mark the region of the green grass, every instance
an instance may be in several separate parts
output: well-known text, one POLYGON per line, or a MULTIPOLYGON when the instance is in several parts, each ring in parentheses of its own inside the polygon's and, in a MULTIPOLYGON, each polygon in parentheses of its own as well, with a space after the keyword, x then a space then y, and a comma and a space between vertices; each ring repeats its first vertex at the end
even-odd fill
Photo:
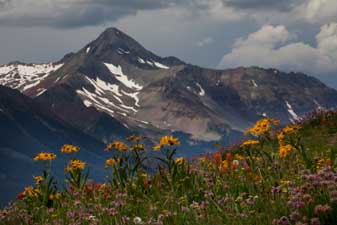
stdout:
MULTIPOLYGON (((264 224, 337 224, 337 175, 336 170, 337 112, 321 112, 310 116, 290 132, 278 126, 276 122, 271 120, 260 121, 251 131, 255 136, 250 138, 258 141, 258 143, 244 146, 233 146, 227 151, 204 156, 194 161, 175 159, 175 153, 180 141, 172 137, 164 137, 156 148, 163 152, 162 158, 148 158, 141 144, 143 137, 130 137, 128 146, 121 145, 118 141, 106 148, 117 153, 107 166, 107 181, 103 184, 97 184, 88 178, 88 168, 77 167, 68 163, 66 174, 68 184, 64 190, 55 184, 48 162, 43 173, 43 181, 22 193, 13 204, 1 210, 0 217, 0 224, 200 224, 204 225, 225 224, 241 225, 264 224), (144 161, 162 162, 154 174, 146 174, 146 166, 144 161), (280 153, 280 146, 290 145, 284 156, 280 153), (281 132, 286 133, 282 140, 276 136, 281 132)), ((70 160, 77 158, 75 153, 70 155, 70 160)), ((101 152, 108 157, 110 153, 101 152)))

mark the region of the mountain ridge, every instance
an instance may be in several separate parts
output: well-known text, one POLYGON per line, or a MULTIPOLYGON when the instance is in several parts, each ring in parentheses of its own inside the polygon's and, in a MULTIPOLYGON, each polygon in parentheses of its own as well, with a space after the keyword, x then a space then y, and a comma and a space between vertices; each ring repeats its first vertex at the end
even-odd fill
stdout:
MULTIPOLYGON (((58 68, 47 73, 33 87, 31 82, 27 88, 20 90, 25 94, 46 105, 64 120, 76 127, 84 130, 94 137, 106 142, 116 137, 105 124, 114 124, 121 130, 125 129, 140 132, 146 130, 157 129, 163 132, 174 131, 190 134, 193 139, 219 141, 234 130, 242 131, 259 118, 266 116, 278 118, 284 122, 295 121, 308 112, 321 108, 331 108, 337 106, 337 91, 328 87, 315 78, 299 73, 287 73, 274 69, 265 69, 257 67, 240 67, 232 69, 220 70, 208 69, 186 63, 175 57, 160 57, 149 51, 134 39, 116 28, 109 28, 102 33, 94 40, 86 45, 77 52, 68 54, 58 62, 58 68), (104 123, 97 123, 101 117, 108 116, 104 123), (101 128, 102 134, 97 134, 97 127, 101 128), (88 119, 83 122, 83 118, 97 118, 92 120, 88 119)), ((4 83, 1 79, 3 75, 0 71, 0 82, 4 83)))

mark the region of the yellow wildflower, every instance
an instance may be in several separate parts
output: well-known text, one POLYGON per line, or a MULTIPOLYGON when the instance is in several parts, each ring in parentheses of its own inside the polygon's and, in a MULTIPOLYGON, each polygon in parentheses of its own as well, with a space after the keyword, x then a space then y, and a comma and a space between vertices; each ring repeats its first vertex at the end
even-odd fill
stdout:
POLYGON ((159 151, 160 150, 162 146, 161 147, 159 144, 155 146, 153 148, 154 151, 159 151))
POLYGON ((52 200, 50 201, 54 200, 54 195, 52 194, 49 195, 49 200, 52 200))
POLYGON ((296 133, 300 128, 301 130, 301 126, 299 125, 288 125, 282 129, 282 133, 286 134, 284 135, 288 134, 291 134, 296 133))
POLYGON ((243 160, 245 157, 239 154, 235 154, 234 157, 235 159, 239 160, 243 160))
POLYGON ((279 151, 279 155, 281 158, 285 158, 290 151, 294 150, 294 147, 292 145, 288 144, 286 145, 281 145, 279 151))
POLYGON ((25 187, 24 190, 24 195, 27 195, 32 197, 36 197, 40 192, 40 190, 36 188, 35 189, 31 186, 27 186, 29 187, 25 187))
POLYGON ((59 192, 58 191, 55 195, 56 200, 57 199, 60 199, 61 197, 61 193, 59 192))
POLYGON ((62 153, 70 153, 77 152, 81 149, 77 146, 69 145, 70 144, 65 144, 65 146, 64 144, 60 150, 62 153))
POLYGON ((132 141, 137 143, 146 138, 145 136, 140 136, 132 135, 126 138, 127 141, 132 141))
POLYGON ((144 178, 148 178, 150 176, 146 173, 142 173, 140 174, 139 175, 139 176, 144 178))
POLYGON ((241 144, 240 147, 244 147, 247 146, 256 145, 260 143, 258 140, 247 140, 241 144))
POLYGON ((281 132, 277 134, 277 138, 280 145, 283 145, 284 144, 284 140, 285 136, 283 132, 281 132))
POLYGON ((229 164, 227 160, 223 160, 221 166, 222 171, 224 171, 228 169, 229 164))
POLYGON ((118 141, 115 141, 107 145, 106 149, 104 150, 108 151, 112 149, 114 149, 118 151, 124 152, 128 150, 128 146, 122 142, 118 141))
POLYGON ((271 125, 277 126, 280 124, 279 120, 274 119, 270 118, 265 118, 256 122, 256 123, 253 127, 249 128, 245 131, 245 135, 251 134, 255 136, 260 136, 269 132, 271 128, 271 125))
POLYGON ((44 180, 42 176, 33 176, 34 179, 36 184, 37 185, 41 184, 43 181, 44 180))
POLYGON ((161 139, 159 144, 153 147, 153 150, 158 151, 156 150, 160 150, 163 146, 167 145, 166 146, 180 145, 180 142, 178 138, 174 138, 173 136, 163 136, 161 139))
POLYGON ((180 157, 175 160, 175 161, 177 165, 182 165, 184 163, 185 159, 182 157, 180 157))
POLYGON ((206 161, 206 157, 199 157, 199 161, 202 163, 204 163, 206 161))
POLYGON ((111 158, 107 159, 105 164, 105 168, 107 168, 117 163, 119 163, 119 159, 118 159, 111 158))
POLYGON ((78 160, 71 160, 65 170, 69 172, 69 171, 78 170, 76 169, 80 170, 83 170, 85 168, 86 164, 85 162, 78 160))
POLYGON ((52 153, 45 152, 41 152, 37 154, 34 158, 35 161, 41 160, 45 161, 50 160, 54 160, 56 158, 56 154, 52 153))
POLYGON ((141 151, 145 150, 145 148, 143 144, 137 144, 133 146, 129 149, 132 151, 141 151))

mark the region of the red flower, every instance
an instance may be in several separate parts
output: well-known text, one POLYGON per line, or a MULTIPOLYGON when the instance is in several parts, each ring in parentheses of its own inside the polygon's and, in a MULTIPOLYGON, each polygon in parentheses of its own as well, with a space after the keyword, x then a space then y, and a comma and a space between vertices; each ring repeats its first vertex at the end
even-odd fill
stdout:
POLYGON ((232 159, 231 153, 227 153, 226 155, 226 159, 229 163, 230 161, 231 163, 232 159))
POLYGON ((333 166, 333 161, 330 159, 328 159, 326 163, 327 163, 328 166, 333 166))
POLYGON ((21 200, 25 197, 25 193, 23 192, 22 192, 18 194, 17 197, 17 198, 21 200))
POLYGON ((149 187, 150 183, 149 181, 145 180, 143 184, 143 185, 145 188, 149 187))
POLYGON ((213 154, 213 158, 215 162, 216 165, 220 165, 221 161, 222 161, 221 158, 222 158, 220 153, 218 152, 217 152, 213 154))

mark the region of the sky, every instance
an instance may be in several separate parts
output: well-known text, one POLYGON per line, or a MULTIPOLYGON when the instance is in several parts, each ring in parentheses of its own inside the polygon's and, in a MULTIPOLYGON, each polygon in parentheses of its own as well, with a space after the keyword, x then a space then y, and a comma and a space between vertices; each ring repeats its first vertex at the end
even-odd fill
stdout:
POLYGON ((0 0, 0 65, 16 60, 27 62, 46 62, 59 60, 64 55, 72 51, 76 51, 95 38, 108 27, 117 27, 137 40, 146 48, 161 56, 176 56, 189 63, 205 67, 221 69, 242 66, 258 66, 266 68, 275 68, 288 72, 293 71, 307 73, 320 79, 330 86, 337 88, 337 0, 332 0, 0 0))

